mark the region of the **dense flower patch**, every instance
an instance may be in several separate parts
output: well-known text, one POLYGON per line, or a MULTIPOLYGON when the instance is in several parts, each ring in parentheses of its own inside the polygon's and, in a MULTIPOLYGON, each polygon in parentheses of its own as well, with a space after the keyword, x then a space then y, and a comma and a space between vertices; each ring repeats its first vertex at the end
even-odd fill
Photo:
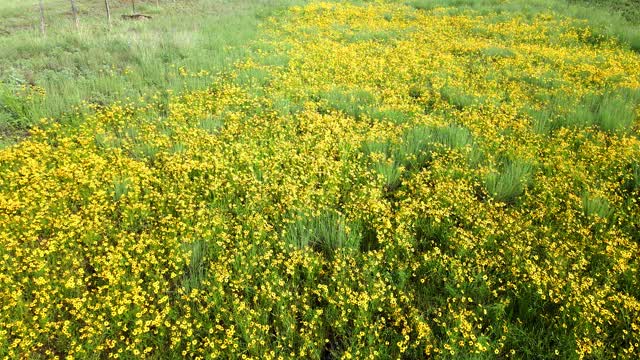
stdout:
POLYGON ((45 120, 26 140, 0 153, 0 355, 12 358, 90 357, 369 358, 479 357, 636 358, 640 339, 640 142, 639 138, 640 57, 615 41, 594 36, 583 23, 551 14, 528 18, 492 13, 459 12, 454 9, 420 10, 394 3, 378 2, 366 5, 318 3, 291 9, 288 17, 267 23, 253 59, 248 58, 206 90, 172 96, 167 107, 157 100, 98 108, 72 125, 45 120))

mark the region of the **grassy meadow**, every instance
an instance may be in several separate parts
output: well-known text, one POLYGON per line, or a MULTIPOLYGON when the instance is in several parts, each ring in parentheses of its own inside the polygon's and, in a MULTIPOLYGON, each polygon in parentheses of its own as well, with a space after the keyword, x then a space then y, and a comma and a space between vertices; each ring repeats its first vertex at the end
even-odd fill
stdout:
POLYGON ((36 8, 0 1, 0 121, 4 144, 0 152, 0 358, 298 359, 637 359, 640 355, 640 23, 634 2, 517 0, 299 1, 215 1, 139 2, 137 11, 154 16, 149 22, 119 20, 129 7, 114 0, 114 24, 109 31, 100 8, 81 10, 81 31, 76 31, 65 7, 54 7, 45 38, 38 33, 36 8))
POLYGON ((141 97, 167 97, 167 91, 174 92, 204 88, 212 82, 212 77, 248 51, 244 45, 256 35, 261 19, 279 12, 295 2, 288 0, 254 0, 242 1, 220 0, 161 0, 158 7, 155 1, 136 1, 136 12, 151 16, 149 21, 122 20, 121 15, 132 14, 132 7, 124 1, 111 0, 112 26, 108 26, 103 0, 76 0, 79 12, 80 30, 75 28, 68 0, 45 0, 46 35, 41 37, 37 1, 0 0, 0 130, 5 144, 14 142, 25 135, 25 130, 42 118, 63 117, 89 105, 105 105, 118 101, 134 101, 141 97), (198 76, 184 77, 182 69, 197 69, 198 76))

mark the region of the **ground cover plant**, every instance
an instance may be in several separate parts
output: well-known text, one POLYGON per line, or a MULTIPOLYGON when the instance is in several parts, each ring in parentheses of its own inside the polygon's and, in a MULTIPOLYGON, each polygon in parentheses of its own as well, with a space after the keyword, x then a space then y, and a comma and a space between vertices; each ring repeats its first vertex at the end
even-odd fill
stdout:
POLYGON ((491 7, 430 7, 421 2, 312 2, 266 21, 252 52, 207 87, 170 96, 94 105, 63 118, 43 119, 24 140, 0 151, 0 356, 12 358, 358 358, 488 358, 632 359, 640 356, 640 259, 640 57, 631 42, 596 34, 587 22, 547 10, 526 15, 491 7))

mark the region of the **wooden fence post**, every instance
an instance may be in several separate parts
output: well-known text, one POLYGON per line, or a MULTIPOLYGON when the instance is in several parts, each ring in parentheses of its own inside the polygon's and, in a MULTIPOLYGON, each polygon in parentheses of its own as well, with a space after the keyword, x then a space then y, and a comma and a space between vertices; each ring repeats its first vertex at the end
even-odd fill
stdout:
POLYGON ((111 20, 111 16, 109 0, 105 0, 105 5, 107 17, 109 29, 111 29, 112 24, 111 20))
POLYGON ((43 0, 39 0, 39 4, 40 20, 40 30, 42 35, 44 36, 45 34, 45 26, 44 7, 43 0))
POLYGON ((76 5, 75 0, 70 0, 71 4, 72 11, 76 28, 76 30, 79 30, 79 22, 78 13, 76 5))

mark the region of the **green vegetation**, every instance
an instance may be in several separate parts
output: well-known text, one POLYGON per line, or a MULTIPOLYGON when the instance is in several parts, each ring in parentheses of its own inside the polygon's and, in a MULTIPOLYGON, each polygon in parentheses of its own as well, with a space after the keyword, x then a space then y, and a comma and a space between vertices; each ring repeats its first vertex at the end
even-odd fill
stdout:
POLYGON ((499 172, 492 172, 487 175, 485 182, 488 193, 497 201, 510 202, 514 202, 518 196, 522 194, 531 181, 532 173, 532 166, 521 161, 510 161, 505 162, 499 172))
POLYGON ((46 2, 49 24, 46 37, 39 34, 34 3, 1 6, 0 50, 9 54, 0 60, 0 128, 3 144, 0 160, 0 358, 55 358, 406 359, 637 359, 640 349, 640 134, 640 58, 633 40, 637 29, 629 9, 605 20, 606 2, 534 0, 363 0, 345 1, 287 0, 137 1, 137 11, 153 16, 149 21, 121 20, 130 7, 113 0, 114 24, 110 31, 102 14, 102 1, 80 2, 80 32, 72 25, 66 2, 46 2))
POLYGON ((286 230, 284 237, 286 242, 299 248, 303 248, 309 246, 323 253, 327 256, 332 256, 333 252, 343 249, 359 249, 362 235, 354 224, 349 224, 343 215, 330 211, 326 211, 318 216, 312 217, 304 217, 290 225, 286 230))
POLYGON ((588 216, 592 216, 596 215, 604 219, 608 218, 615 212, 611 208, 608 201, 606 199, 598 197, 591 197, 586 194, 582 197, 584 213, 588 216))
POLYGON ((551 98, 545 101, 545 105, 541 110, 530 110, 533 126, 539 133, 547 133, 562 128, 585 128, 594 126, 611 133, 620 133, 629 132, 636 116, 636 110, 640 104, 640 89, 620 88, 600 94, 586 94, 577 105, 571 105, 574 101, 563 94, 551 98))
MULTIPOLYGON (((45 1, 46 36, 40 36, 37 2, 18 2, 0 0, 0 83, 0 145, 12 143, 27 135, 27 129, 40 119, 46 117, 60 118, 80 108, 87 112, 87 106, 103 106, 118 100, 135 100, 141 97, 167 98, 167 91, 176 92, 207 87, 219 71, 253 51, 250 42, 255 36, 261 20, 303 0, 267 1, 252 0, 239 2, 230 0, 137 1, 136 12, 152 16, 151 21, 123 20, 120 15, 131 13, 130 5, 121 1, 112 1, 113 26, 109 30, 102 1, 80 1, 78 5, 80 14, 80 31, 75 30, 67 1, 45 1)), ((414 0, 407 3, 424 10, 448 6, 457 11, 472 9, 476 11, 514 13, 529 16, 550 10, 570 16, 588 19, 597 36, 613 36, 629 43, 632 48, 640 49, 640 22, 638 14, 637 0, 615 2, 592 0, 553 1, 549 0, 521 1, 475 0, 414 0)), ((330 107, 359 116, 366 110, 368 99, 359 99, 360 94, 342 94, 333 90, 324 94, 330 107)), ((375 41, 397 36, 383 31, 369 32, 358 31, 349 36, 350 41, 375 41)), ((443 89, 443 96, 450 99, 454 106, 464 107, 475 100, 464 93, 443 89)), ((510 50, 490 47, 483 51, 487 57, 513 56, 510 50)), ((242 83, 249 81, 265 82, 264 74, 242 74, 238 80, 242 83)), ((385 114, 369 114, 377 117, 385 114)))
POLYGON ((627 20, 631 23, 636 25, 640 24, 640 0, 618 0, 614 1, 608 0, 569 0, 570 3, 586 5, 599 7, 623 16, 627 20))
POLYGON ((177 93, 190 89, 207 88, 217 73, 251 51, 250 43, 257 33, 261 20, 287 8, 295 0, 275 1, 252 0, 246 1, 214 0, 159 1, 160 7, 156 6, 156 1, 137 1, 136 11, 153 17, 149 20, 124 20, 119 15, 131 13, 131 6, 121 1, 111 1, 113 24, 108 28, 103 1, 78 1, 80 16, 80 30, 75 30, 67 1, 45 1, 46 36, 39 34, 39 15, 36 1, 22 1, 0 0, 0 122, 0 134, 5 142, 22 137, 27 128, 43 117, 57 117, 73 112, 76 107, 90 105, 105 106, 117 100, 136 100, 141 97, 166 98, 168 91, 177 93))

